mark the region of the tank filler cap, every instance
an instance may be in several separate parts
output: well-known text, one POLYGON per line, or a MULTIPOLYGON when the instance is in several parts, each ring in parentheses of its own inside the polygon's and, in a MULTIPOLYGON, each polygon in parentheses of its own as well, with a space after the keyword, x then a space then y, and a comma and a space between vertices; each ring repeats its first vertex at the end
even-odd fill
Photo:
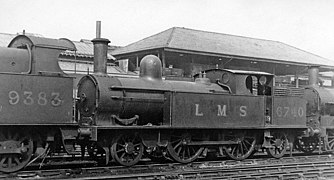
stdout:
POLYGON ((145 78, 149 80, 162 80, 162 67, 160 59, 157 56, 153 55, 147 55, 141 60, 140 65, 140 75, 138 75, 142 78, 145 78))

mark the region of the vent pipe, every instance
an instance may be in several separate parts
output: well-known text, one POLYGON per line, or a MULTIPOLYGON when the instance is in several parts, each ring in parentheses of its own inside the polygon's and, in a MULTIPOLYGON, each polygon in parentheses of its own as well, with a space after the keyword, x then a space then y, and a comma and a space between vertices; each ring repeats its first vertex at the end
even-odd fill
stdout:
POLYGON ((96 38, 101 38, 101 21, 96 21, 96 38))
POLYGON ((96 24, 96 38, 92 40, 92 41, 94 45, 94 73, 97 74, 107 74, 107 62, 108 44, 111 42, 107 39, 103 38, 101 38, 101 21, 97 21, 96 24))

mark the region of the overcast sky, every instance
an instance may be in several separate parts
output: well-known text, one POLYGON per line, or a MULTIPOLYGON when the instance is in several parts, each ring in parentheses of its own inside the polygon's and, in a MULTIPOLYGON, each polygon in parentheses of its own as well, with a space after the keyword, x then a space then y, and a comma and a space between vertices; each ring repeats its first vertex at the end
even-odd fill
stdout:
POLYGON ((102 23, 102 37, 110 39, 113 45, 124 46, 173 27, 181 27, 214 32, 279 41, 316 54, 334 61, 334 0, 328 0, 51 0, 0 0, 0 33, 15 33, 25 31, 29 33, 36 33, 51 38, 67 38, 71 40, 90 39, 95 38, 95 24, 99 19, 102 23))

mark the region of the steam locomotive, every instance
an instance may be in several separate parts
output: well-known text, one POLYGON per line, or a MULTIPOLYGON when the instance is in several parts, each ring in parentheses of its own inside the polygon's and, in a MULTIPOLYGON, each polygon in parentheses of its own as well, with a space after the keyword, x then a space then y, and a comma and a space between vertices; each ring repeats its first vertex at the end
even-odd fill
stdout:
POLYGON ((59 67, 58 62, 59 53, 67 49, 75 49, 69 40, 64 39, 58 40, 34 37, 28 37, 23 35, 19 35, 12 40, 7 48, 0 48, 1 71, 0 76, 2 86, 0 87, 1 95, 0 97, 1 101, 0 110, 1 114, 0 139, 0 171, 5 172, 11 172, 20 170, 28 163, 36 150, 38 146, 44 147, 49 142, 53 142, 60 129, 66 129, 70 128, 77 129, 77 123, 73 121, 73 99, 72 95, 73 79, 65 75, 59 67))
POLYGON ((73 100, 73 78, 63 73, 58 64, 59 53, 64 50, 75 50, 74 46, 68 39, 53 39, 20 35, 12 40, 7 48, 0 48, 0 80, 1 84, 0 127, 0 172, 12 172, 20 170, 28 164, 39 147, 45 148, 45 152, 57 152, 64 151, 71 155, 79 154, 74 145, 81 145, 81 155, 88 154, 93 157, 100 155, 104 157, 105 163, 109 163, 112 159, 123 166, 131 166, 139 162, 144 155, 154 159, 169 158, 181 163, 189 163, 215 150, 218 156, 227 156, 236 160, 242 160, 249 157, 257 150, 263 149, 272 157, 281 158, 288 149, 294 147, 290 144, 295 141, 295 148, 308 153, 323 145, 326 150, 332 150, 334 142, 333 131, 333 90, 312 86, 306 89, 303 97, 288 93, 275 95, 274 75, 269 73, 250 71, 212 69, 197 75, 193 82, 177 81, 167 81, 162 78, 161 62, 157 56, 149 55, 142 59, 140 65, 140 74, 138 78, 116 77, 107 75, 105 62, 109 40, 97 37, 94 41, 94 67, 95 73, 86 75, 79 80, 77 97, 73 100), (79 115, 74 117, 74 112, 79 115))

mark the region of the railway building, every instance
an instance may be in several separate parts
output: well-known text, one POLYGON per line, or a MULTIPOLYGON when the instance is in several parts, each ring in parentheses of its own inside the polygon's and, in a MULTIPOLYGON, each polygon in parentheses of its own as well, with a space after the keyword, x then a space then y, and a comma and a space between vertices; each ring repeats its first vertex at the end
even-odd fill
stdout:
MULTIPOLYGON (((190 78, 201 71, 212 68, 260 71, 271 73, 276 75, 276 82, 280 85, 288 84, 298 86, 307 83, 306 76, 310 68, 320 72, 329 71, 334 68, 334 62, 327 59, 281 42, 219 33, 176 27, 174 27, 123 47, 116 49, 111 52, 120 64, 127 64, 125 71, 136 71, 139 69, 140 59, 146 55, 151 54, 158 56, 161 60, 165 75, 171 77, 181 76, 190 78)), ((326 84, 331 85, 332 78, 327 76, 326 84)))

